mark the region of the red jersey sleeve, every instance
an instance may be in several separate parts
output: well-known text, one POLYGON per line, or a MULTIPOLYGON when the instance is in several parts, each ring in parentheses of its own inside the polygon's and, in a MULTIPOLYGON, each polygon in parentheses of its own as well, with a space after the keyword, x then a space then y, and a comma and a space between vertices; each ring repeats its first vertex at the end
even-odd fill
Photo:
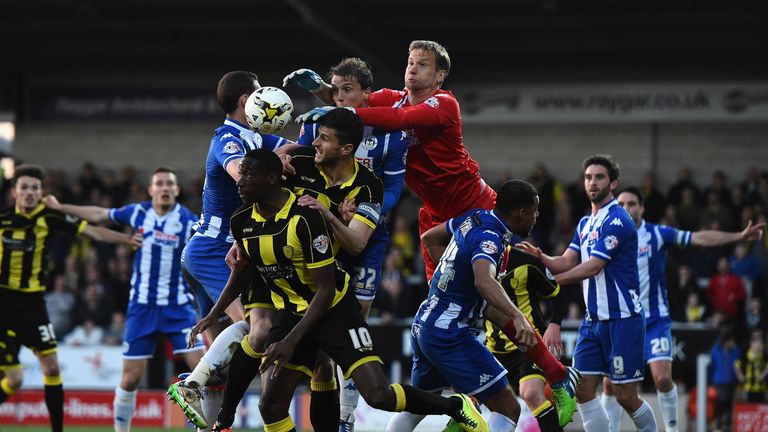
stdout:
POLYGON ((449 126, 459 122, 459 107, 455 99, 446 93, 439 93, 414 106, 404 106, 399 108, 381 107, 357 108, 356 112, 366 125, 389 130, 399 130, 426 127, 449 126))
POLYGON ((405 92, 401 91, 394 90, 386 88, 383 88, 371 94, 367 104, 372 107, 391 107, 401 100, 405 97, 405 92))

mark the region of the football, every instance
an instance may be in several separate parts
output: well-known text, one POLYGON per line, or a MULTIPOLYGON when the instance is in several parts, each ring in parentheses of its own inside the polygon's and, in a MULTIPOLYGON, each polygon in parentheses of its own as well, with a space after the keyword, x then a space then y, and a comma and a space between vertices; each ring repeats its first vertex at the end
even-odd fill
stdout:
POLYGON ((279 133, 288 125, 291 120, 291 114, 293 110, 293 105, 289 96, 281 89, 274 87, 266 86, 258 89, 251 94, 246 101, 245 110, 246 119, 250 128, 256 132, 268 134, 275 134, 279 133))

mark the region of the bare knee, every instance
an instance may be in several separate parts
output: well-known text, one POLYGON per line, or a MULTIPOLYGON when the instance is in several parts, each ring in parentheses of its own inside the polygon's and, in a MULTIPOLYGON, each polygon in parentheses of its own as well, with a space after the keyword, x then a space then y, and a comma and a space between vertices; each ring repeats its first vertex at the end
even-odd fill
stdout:
POLYGON ((22 386, 24 376, 22 368, 18 368, 16 369, 11 369, 4 372, 6 376, 8 381, 8 385, 15 391, 19 390, 22 386))
POLYGON ((266 393, 261 398, 259 404, 259 410, 265 423, 273 423, 281 420, 287 417, 289 414, 290 399, 287 401, 280 401, 266 393))
POLYGON ((543 384, 541 388, 533 386, 520 385, 520 397, 525 401, 527 406, 532 410, 534 410, 543 404, 547 400, 544 394, 543 384))
POLYGON ((670 375, 666 374, 659 374, 656 376, 654 376, 654 380, 656 388, 661 392, 665 393, 670 391, 674 386, 673 382, 670 375))

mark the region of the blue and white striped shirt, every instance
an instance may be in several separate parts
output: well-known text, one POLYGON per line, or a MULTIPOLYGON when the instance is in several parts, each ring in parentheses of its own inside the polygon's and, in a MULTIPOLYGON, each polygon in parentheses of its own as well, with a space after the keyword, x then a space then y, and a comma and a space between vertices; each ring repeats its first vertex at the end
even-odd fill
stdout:
POLYGON ((246 126, 228 117, 222 126, 218 127, 211 141, 206 161, 206 174, 202 199, 202 212, 200 220, 195 227, 195 235, 208 237, 230 243, 234 241, 230 232, 230 218, 233 212, 242 205, 242 201, 237 191, 236 183, 226 170, 227 165, 231 160, 243 158, 248 151, 258 148, 276 149, 288 141, 283 138, 273 135, 263 135, 252 131, 246 126))
POLYGON ((692 235, 690 231, 679 230, 672 227, 650 223, 643 220, 638 230, 638 254, 637 258, 639 275, 641 303, 646 317, 664 317, 669 315, 669 310, 665 278, 665 270, 667 246, 672 245, 686 247, 691 244, 692 235))
POLYGON ((486 260, 494 264, 498 274, 503 253, 513 236, 504 223, 492 210, 476 209, 460 217, 450 219, 446 224, 453 237, 442 256, 430 283, 430 289, 426 300, 421 304, 414 321, 425 327, 432 327, 445 330, 454 330, 467 328, 480 318, 485 302, 475 288, 472 264, 477 260, 486 260))
POLYGON ((593 214, 584 217, 580 220, 569 248, 579 253, 583 263, 593 256, 608 262, 597 275, 582 281, 584 301, 587 309, 587 320, 605 320, 631 317, 643 313, 639 297, 639 282, 637 256, 638 244, 637 229, 629 214, 613 199, 593 214))
POLYGON ((116 222, 130 226, 143 235, 143 246, 135 252, 131 282, 130 301, 134 303, 155 305, 159 306, 182 305, 189 303, 194 299, 182 276, 180 262, 182 250, 192 235, 192 227, 198 217, 191 211, 177 203, 170 212, 160 216, 156 213, 150 201, 130 204, 118 209, 114 208, 109 210, 109 218, 116 222))

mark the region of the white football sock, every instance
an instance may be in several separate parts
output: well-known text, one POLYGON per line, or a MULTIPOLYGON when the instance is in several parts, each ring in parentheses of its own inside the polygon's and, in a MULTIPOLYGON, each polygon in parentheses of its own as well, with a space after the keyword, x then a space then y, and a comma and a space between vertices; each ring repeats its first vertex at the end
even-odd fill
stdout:
POLYGON ((653 432, 657 431, 657 426, 655 417, 651 407, 646 401, 644 401, 640 408, 633 413, 631 413, 631 417, 636 427, 638 432, 653 432))
POLYGON ((385 430, 387 432, 412 432, 421 421, 426 417, 425 415, 413 414, 409 412, 400 412, 394 414, 390 419, 385 430))
POLYGON ((609 430, 609 422, 608 417, 600 399, 596 398, 583 404, 578 404, 578 409, 582 417, 585 432, 604 432, 609 430))
POLYGON ((340 392, 340 416, 341 420, 350 423, 355 423, 355 410, 357 406, 359 398, 359 392, 356 385, 352 379, 343 379, 342 386, 340 392))
POLYGON ((137 390, 131 391, 124 390, 119 385, 115 390, 115 398, 113 402, 113 406, 114 428, 115 432, 129 432, 131 424, 132 418, 136 403, 137 390))
POLYGON ((619 432, 620 428, 622 415, 624 411, 623 407, 618 402, 615 396, 602 393, 601 402, 608 418, 609 422, 609 432, 619 432))
POLYGON ((211 377, 217 374, 222 374, 224 369, 228 367, 235 349, 239 346, 244 337, 248 334, 250 326, 246 321, 239 321, 229 326, 220 333, 213 342, 196 367, 185 380, 186 383, 196 383, 198 387, 205 385, 211 377))
POLYGON ((665 393, 657 391, 658 401, 662 417, 666 428, 666 432, 677 432, 677 421, 678 399, 678 394, 676 384, 670 391, 665 393))
POLYGON ((500 413, 496 412, 492 412, 489 419, 489 428, 490 432, 513 432, 516 428, 516 422, 500 413))

